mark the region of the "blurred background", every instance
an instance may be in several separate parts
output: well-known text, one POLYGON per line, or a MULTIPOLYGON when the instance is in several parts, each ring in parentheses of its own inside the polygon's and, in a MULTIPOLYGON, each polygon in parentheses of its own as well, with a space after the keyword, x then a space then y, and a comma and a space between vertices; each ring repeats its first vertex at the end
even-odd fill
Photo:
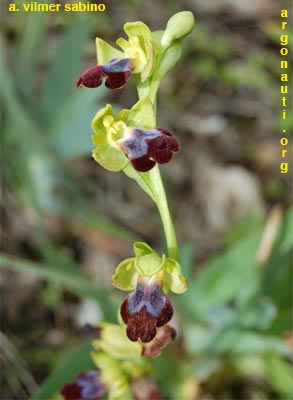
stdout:
MULTIPOLYGON (((168 128, 181 142, 181 150, 168 165, 161 167, 180 244, 183 270, 188 277, 190 289, 186 294, 172 297, 176 310, 175 324, 179 338, 154 363, 156 376, 166 399, 185 400, 232 400, 291 399, 293 391, 290 361, 292 357, 292 222, 290 174, 280 174, 281 150, 281 130, 293 128, 293 115, 281 122, 280 61, 281 8, 289 8, 289 1, 259 0, 180 0, 118 1, 105 1, 107 9, 105 13, 7 13, 8 0, 2 3, 2 43, 1 72, 2 126, 1 263, 2 315, 1 356, 2 364, 1 399, 57 399, 56 391, 79 371, 92 367, 89 355, 90 344, 83 336, 81 327, 86 323, 94 323, 103 318, 115 323, 117 307, 125 295, 112 287, 110 277, 121 259, 132 256, 132 242, 144 240, 160 252, 166 251, 162 229, 156 209, 147 195, 122 173, 109 173, 91 159, 90 122, 98 109, 111 102, 117 109, 131 107, 137 98, 133 79, 123 91, 75 89, 75 81, 79 74, 96 62, 94 37, 99 36, 113 44, 118 36, 123 36, 123 23, 142 19, 153 30, 162 29, 173 13, 183 10, 193 11, 197 22, 194 31, 186 39, 182 58, 165 79, 159 92, 158 107, 158 126, 168 128)), ((288 32, 292 44, 292 30, 288 32)))

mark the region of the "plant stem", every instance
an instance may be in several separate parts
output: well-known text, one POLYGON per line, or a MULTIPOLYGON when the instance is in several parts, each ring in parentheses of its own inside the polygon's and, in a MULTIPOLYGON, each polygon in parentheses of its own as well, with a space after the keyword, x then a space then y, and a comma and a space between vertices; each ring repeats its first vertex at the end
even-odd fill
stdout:
MULTIPOLYGON (((148 172, 154 200, 157 206, 161 219, 163 225, 168 253, 168 256, 177 260, 178 260, 179 256, 178 246, 174 227, 169 208, 166 194, 160 171, 158 164, 157 164, 148 172)), ((159 88, 160 80, 155 74, 152 81, 150 85, 144 86, 144 85, 138 88, 138 94, 139 98, 148 95, 152 101, 155 111, 156 109, 156 96, 158 88, 159 88)))
POLYGON ((155 201, 159 211, 163 226, 165 235, 168 252, 168 256, 177 260, 179 256, 178 251, 178 246, 174 227, 168 205, 167 197, 165 191, 164 185, 161 177, 160 170, 158 165, 157 165, 149 171, 149 174, 152 185, 155 201))

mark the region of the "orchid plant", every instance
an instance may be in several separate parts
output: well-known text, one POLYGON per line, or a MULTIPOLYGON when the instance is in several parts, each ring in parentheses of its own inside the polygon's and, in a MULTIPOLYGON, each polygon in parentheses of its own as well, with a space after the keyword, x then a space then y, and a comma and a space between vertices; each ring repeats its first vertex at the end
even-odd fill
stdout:
POLYGON ((181 271, 177 241, 158 164, 167 163, 179 149, 179 142, 167 129, 156 126, 156 102, 157 92, 164 77, 180 58, 182 49, 182 39, 193 29, 194 21, 193 14, 187 10, 176 14, 169 19, 165 30, 152 32, 147 25, 139 21, 124 24, 124 30, 129 39, 119 38, 116 42, 120 49, 113 47, 100 38, 96 39, 97 56, 98 64, 80 75, 76 83, 77 87, 98 88, 105 80, 105 86, 110 89, 120 89, 124 87, 132 75, 136 75, 136 82, 138 101, 129 109, 124 109, 116 114, 110 104, 98 111, 93 120, 91 126, 94 133, 92 139, 94 146, 93 157, 96 162, 108 170, 115 172, 122 171, 136 182, 154 201, 160 214, 166 239, 167 253, 160 255, 146 243, 138 242, 134 243, 134 256, 120 262, 111 280, 116 288, 130 292, 121 304, 117 325, 103 322, 93 329, 96 338, 93 342, 92 357, 98 370, 86 371, 78 375, 75 380, 65 385, 61 392, 65 400, 98 400, 107 392, 109 399, 140 399, 138 387, 147 387, 148 393, 146 398, 162 399, 158 385, 152 377, 152 369, 148 359, 159 356, 163 348, 175 339, 176 333, 169 323, 173 315, 173 307, 167 295, 169 291, 179 294, 187 291, 187 282, 181 271))

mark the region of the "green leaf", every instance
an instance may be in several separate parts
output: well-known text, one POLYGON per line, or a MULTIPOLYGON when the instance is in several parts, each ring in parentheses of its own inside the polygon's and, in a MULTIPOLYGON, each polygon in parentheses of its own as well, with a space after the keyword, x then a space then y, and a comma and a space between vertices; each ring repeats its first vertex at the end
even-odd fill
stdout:
POLYGON ((286 361, 282 358, 275 354, 271 354, 266 357, 266 365, 267 373, 273 385, 282 397, 284 399, 292 399, 293 393, 293 379, 292 381, 293 371, 292 366, 286 361))
POLYGON ((248 353, 257 353, 264 354, 270 351, 278 353, 284 355, 289 355, 290 352, 289 349, 285 344, 279 337, 275 336, 271 336, 250 331, 241 331, 235 328, 236 329, 231 329, 222 331, 221 335, 217 335, 212 345, 212 351, 224 353, 225 352, 230 352, 239 354, 248 353))
POLYGON ((85 45, 90 37, 91 25, 88 19, 85 19, 72 25, 67 31, 62 41, 58 47, 51 62, 46 79, 46 85, 43 90, 39 105, 39 112, 42 122, 48 125, 50 125, 52 118, 58 111, 62 104, 67 101, 75 86, 76 80, 81 71, 81 65, 83 57, 85 45))
POLYGON ((34 13, 27 13, 25 27, 15 56, 16 64, 15 66, 16 70, 16 83, 20 86, 21 92, 25 94, 30 101, 32 100, 31 92, 32 92, 33 81, 36 76, 39 59, 43 54, 43 49, 40 48, 44 46, 43 41, 49 21, 49 13, 39 13, 37 19, 34 13))
POLYGON ((292 290, 292 275, 293 271, 292 258, 292 248, 293 244, 292 235, 292 221, 293 213, 291 208, 285 213, 281 223, 275 243, 273 253, 266 266, 263 267, 263 275, 262 288, 264 295, 269 296, 276 305, 279 311, 277 316, 271 328, 271 332, 280 334, 286 330, 290 330, 292 325, 292 311, 290 316, 290 311, 292 308, 293 295, 292 290))
POLYGON ((276 305, 279 311, 274 322, 273 323, 271 329, 272 332, 281 334, 286 330, 290 330, 292 326, 292 303, 293 299, 292 288, 292 275, 293 271, 292 266, 292 253, 283 254, 278 252, 270 261, 265 272, 263 283, 263 289, 264 295, 269 296, 276 305))
POLYGON ((96 299, 101 307, 105 317, 110 321, 114 321, 116 318, 116 306, 110 298, 107 290, 94 284, 91 280, 84 275, 81 270, 71 268, 71 269, 58 268, 18 258, 4 253, 0 253, 0 268, 5 268, 15 270, 19 272, 30 274, 35 277, 48 280, 71 290, 78 295, 84 297, 92 297, 96 299))
POLYGON ((60 361, 56 367, 53 371, 41 386, 37 392, 31 397, 31 400, 39 400, 43 399, 49 400, 53 398, 56 393, 61 389, 63 385, 74 379, 77 374, 83 371, 91 369, 95 369, 94 363, 91 359, 89 354, 91 350, 91 343, 84 343, 81 345, 76 346, 60 356, 60 361))
POLYGON ((104 94, 105 89, 101 87, 98 91, 82 88, 84 89, 76 90, 62 105, 54 117, 51 130, 51 141, 60 156, 67 159, 91 154, 92 148, 90 121, 93 119, 99 106, 98 102, 104 94))
POLYGON ((285 356, 289 356, 290 350, 285 344, 283 340, 277 336, 263 334, 249 330, 242 330, 234 326, 227 324, 220 329, 212 329, 209 327, 197 324, 189 324, 185 330, 185 341, 187 350, 190 355, 196 355, 209 353, 215 355, 224 355, 231 354, 235 357, 240 355, 253 354, 265 355, 269 352, 273 352, 285 356))
POLYGON ((292 233, 293 223, 293 208, 291 207, 284 215, 278 235, 276 242, 278 249, 277 251, 281 253, 286 253, 292 250, 293 244, 293 237, 292 233))
POLYGON ((202 268, 202 272, 189 281, 189 289, 184 295, 180 296, 179 300, 183 307, 182 311, 187 312, 194 316, 205 316, 208 311, 228 302, 240 294, 242 290, 258 279, 256 255, 260 240, 262 231, 259 227, 254 227, 254 231, 238 242, 224 253, 212 259, 202 268))

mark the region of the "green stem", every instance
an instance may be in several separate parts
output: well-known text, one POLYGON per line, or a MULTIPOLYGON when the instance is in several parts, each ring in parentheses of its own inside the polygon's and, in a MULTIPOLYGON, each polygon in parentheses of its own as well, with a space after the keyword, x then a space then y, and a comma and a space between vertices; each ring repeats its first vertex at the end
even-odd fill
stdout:
MULTIPOLYGON (((157 206, 162 222, 165 235, 166 243, 168 252, 168 256, 177 260, 178 260, 179 254, 177 241, 174 227, 169 208, 167 198, 164 186, 160 172, 159 166, 157 165, 148 172, 150 180, 149 184, 150 184, 155 202, 157 206)), ((157 91, 159 87, 160 81, 160 77, 155 74, 154 75, 151 83, 147 85, 138 85, 138 93, 139 99, 147 95, 149 96, 154 106, 155 111, 156 109, 156 97, 157 91)))
POLYGON ((165 191, 164 185, 161 177, 160 170, 158 165, 157 165, 149 171, 149 174, 152 185, 155 201, 159 211, 163 226, 165 235, 168 252, 168 256, 177 260, 179 256, 178 251, 178 246, 174 227, 168 205, 167 197, 165 191))

